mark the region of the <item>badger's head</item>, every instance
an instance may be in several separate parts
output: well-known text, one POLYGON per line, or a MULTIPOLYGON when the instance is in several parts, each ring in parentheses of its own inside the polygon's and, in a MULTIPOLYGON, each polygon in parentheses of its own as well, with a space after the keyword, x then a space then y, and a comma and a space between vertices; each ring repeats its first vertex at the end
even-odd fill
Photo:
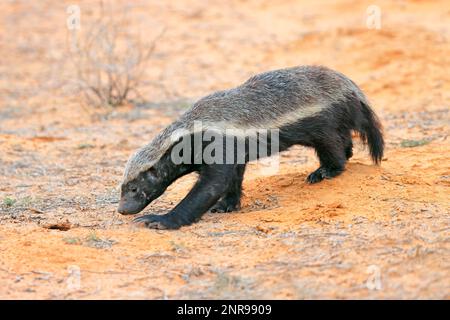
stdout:
POLYGON ((122 214, 136 214, 143 210, 148 205, 162 194, 167 187, 164 177, 158 174, 158 170, 151 168, 140 173, 135 178, 125 182, 121 186, 121 193, 118 212, 122 214))
POLYGON ((189 173, 189 166, 175 164, 172 160, 170 151, 175 141, 179 139, 179 135, 173 135, 173 130, 178 125, 175 123, 164 130, 149 144, 140 149, 134 154, 129 159, 125 169, 123 181, 121 187, 121 193, 118 212, 122 214, 135 214, 141 211, 154 200, 164 193, 168 186, 179 177, 185 174, 189 173))
POLYGON ((157 151, 151 146, 146 146, 131 156, 126 166, 123 181, 121 185, 121 192, 118 212, 122 214, 136 214, 143 210, 148 205, 162 194, 172 181, 170 181, 170 168, 167 168, 169 162, 164 159, 156 158, 157 151))

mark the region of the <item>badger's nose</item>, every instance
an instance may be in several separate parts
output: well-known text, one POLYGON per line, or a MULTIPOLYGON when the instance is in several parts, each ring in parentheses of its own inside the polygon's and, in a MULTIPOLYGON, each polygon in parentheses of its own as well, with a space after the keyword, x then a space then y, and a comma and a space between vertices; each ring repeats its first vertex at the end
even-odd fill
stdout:
POLYGON ((117 210, 119 214, 126 215, 130 215, 138 213, 140 210, 140 208, 136 207, 133 202, 121 201, 120 200, 119 205, 117 210))
POLYGON ((123 202, 121 200, 119 203, 118 210, 117 208, 118 213, 122 214, 126 214, 125 206, 123 202))

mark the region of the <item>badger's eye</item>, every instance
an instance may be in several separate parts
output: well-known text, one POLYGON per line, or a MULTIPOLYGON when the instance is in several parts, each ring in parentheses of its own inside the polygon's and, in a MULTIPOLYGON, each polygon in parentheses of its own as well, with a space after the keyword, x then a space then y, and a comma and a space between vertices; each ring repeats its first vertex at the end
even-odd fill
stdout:
POLYGON ((137 191, 137 187, 133 187, 129 190, 133 193, 136 193, 137 191))
POLYGON ((157 172, 155 168, 153 167, 151 167, 147 172, 151 177, 155 177, 157 176, 157 172))

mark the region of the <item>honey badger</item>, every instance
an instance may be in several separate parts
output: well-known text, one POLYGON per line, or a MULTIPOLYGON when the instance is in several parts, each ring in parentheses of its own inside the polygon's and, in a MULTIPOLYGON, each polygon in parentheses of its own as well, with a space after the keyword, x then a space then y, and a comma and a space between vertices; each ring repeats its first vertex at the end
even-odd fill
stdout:
MULTIPOLYGON (((252 77, 238 87, 213 93, 197 101, 187 112, 157 135, 152 142, 137 151, 127 163, 121 188, 121 197, 118 210, 120 214, 135 214, 141 211, 164 192, 168 186, 181 176, 196 171, 199 175, 198 180, 185 198, 168 213, 163 215, 146 215, 136 218, 135 222, 145 224, 148 228, 167 229, 174 229, 197 222, 206 211, 227 212, 239 209, 243 176, 247 162, 262 157, 258 154, 252 158, 248 153, 249 136, 237 136, 232 138, 245 140, 245 159, 243 163, 211 163, 190 161, 175 163, 172 158, 172 152, 182 137, 194 141, 197 134, 194 124, 197 120, 203 123, 202 131, 213 128, 225 135, 224 130, 228 128, 241 129, 278 129, 278 151, 283 151, 294 145, 302 145, 314 148, 320 161, 320 167, 306 177, 309 183, 316 183, 336 176, 343 172, 346 161, 352 156, 352 131, 357 132, 364 143, 368 144, 372 161, 377 164, 382 160, 384 143, 379 120, 370 107, 365 95, 354 82, 341 73, 319 66, 300 66, 261 73, 252 77), (183 132, 182 136, 176 136, 175 132, 183 132)), ((199 152, 192 148, 183 157, 193 160, 199 152)), ((201 151, 208 147, 208 142, 201 141, 201 151)), ((229 148, 224 146, 222 157, 231 152, 229 148)), ((274 141, 268 140, 269 145, 274 141)))

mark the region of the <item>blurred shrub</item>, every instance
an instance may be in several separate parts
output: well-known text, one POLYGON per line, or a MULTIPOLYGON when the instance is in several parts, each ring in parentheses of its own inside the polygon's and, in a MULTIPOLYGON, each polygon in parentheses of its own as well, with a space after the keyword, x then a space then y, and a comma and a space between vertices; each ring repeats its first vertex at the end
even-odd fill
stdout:
POLYGON ((166 30, 161 31, 150 43, 143 43, 138 35, 138 32, 132 32, 125 18, 117 19, 110 14, 106 15, 104 10, 101 10, 100 18, 95 21, 85 32, 77 34, 72 40, 70 55, 75 68, 77 89, 88 105, 99 106, 108 106, 115 107, 130 101, 133 97, 140 97, 139 88, 142 82, 142 75, 149 59, 153 54, 156 44, 166 30))

